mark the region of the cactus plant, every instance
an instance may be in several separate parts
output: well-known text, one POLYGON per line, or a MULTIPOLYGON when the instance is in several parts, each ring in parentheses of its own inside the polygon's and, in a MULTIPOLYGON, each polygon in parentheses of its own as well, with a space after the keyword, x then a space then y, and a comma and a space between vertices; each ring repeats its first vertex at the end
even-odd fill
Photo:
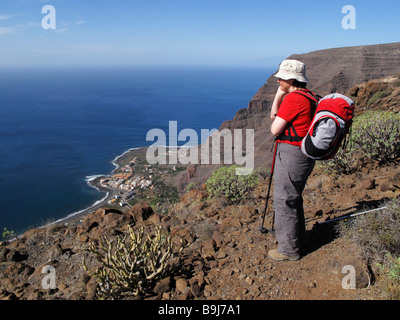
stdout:
MULTIPOLYGON (((149 235, 145 237, 143 227, 135 232, 129 225, 129 235, 119 236, 114 239, 110 239, 105 236, 100 238, 98 244, 91 243, 87 250, 95 255, 102 266, 91 272, 87 266, 84 257, 82 263, 83 267, 90 276, 94 276, 98 282, 97 293, 97 298, 102 299, 119 299, 131 296, 142 298, 149 290, 154 282, 163 276, 167 269, 167 261, 174 255, 171 237, 166 237, 161 234, 161 228, 156 229, 155 236, 151 237, 149 235)), ((183 245, 178 252, 182 251, 183 245)))

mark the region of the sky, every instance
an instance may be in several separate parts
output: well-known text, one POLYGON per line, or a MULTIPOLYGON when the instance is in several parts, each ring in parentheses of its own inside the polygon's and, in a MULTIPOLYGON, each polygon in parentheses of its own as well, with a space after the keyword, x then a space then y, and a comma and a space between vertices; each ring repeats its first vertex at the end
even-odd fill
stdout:
POLYGON ((0 66, 43 66, 122 65, 189 65, 274 66, 289 55, 330 48, 384 43, 399 42, 400 18, 400 0, 348 0, 344 1, 298 0, 273 1, 263 0, 54 0, 0 0, 0 66), (51 5, 55 10, 55 19, 49 20, 49 11, 41 12, 45 5, 51 5), (55 21, 55 29, 43 28, 42 19, 46 22, 55 21), (355 11, 354 16, 349 17, 350 11, 341 11, 345 5, 351 5, 355 11), (348 23, 356 21, 352 29, 343 28, 343 19, 348 23))

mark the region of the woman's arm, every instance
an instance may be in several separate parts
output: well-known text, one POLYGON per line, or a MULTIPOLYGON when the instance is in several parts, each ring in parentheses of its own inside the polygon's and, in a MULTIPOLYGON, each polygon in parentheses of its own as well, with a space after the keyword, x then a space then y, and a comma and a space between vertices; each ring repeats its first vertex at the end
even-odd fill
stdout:
POLYGON ((271 132, 274 136, 278 136, 283 132, 286 127, 288 123, 287 121, 279 117, 275 117, 275 119, 272 124, 271 127, 271 132))
POLYGON ((272 120, 274 120, 279 110, 279 108, 282 102, 283 98, 287 93, 281 90, 280 87, 279 87, 275 96, 273 104, 271 108, 271 112, 270 116, 272 120))
POLYGON ((271 119, 274 120, 271 126, 271 132, 274 136, 278 136, 282 133, 285 128, 287 124, 287 121, 277 116, 279 109, 284 97, 287 93, 283 91, 279 87, 275 96, 275 98, 273 104, 271 108, 271 119))

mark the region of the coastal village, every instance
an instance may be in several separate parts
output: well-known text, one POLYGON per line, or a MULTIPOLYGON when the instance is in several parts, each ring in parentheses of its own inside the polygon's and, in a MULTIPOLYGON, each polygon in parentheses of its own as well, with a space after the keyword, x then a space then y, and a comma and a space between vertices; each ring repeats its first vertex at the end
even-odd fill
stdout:
POLYGON ((157 165, 151 165, 137 157, 128 153, 119 159, 117 168, 111 175, 98 177, 100 178, 93 182, 97 187, 109 191, 114 197, 108 201, 108 205, 122 207, 130 207, 136 202, 138 197, 143 197, 144 195, 148 199, 155 195, 150 192, 155 190, 161 184, 160 180, 166 175, 177 170, 176 166, 172 166, 167 168, 161 168, 157 165))
POLYGON ((143 189, 148 188, 152 189, 154 186, 152 182, 152 176, 153 170, 151 165, 146 165, 145 169, 149 174, 148 179, 143 176, 136 176, 134 171, 134 167, 137 161, 136 156, 129 164, 124 166, 118 171, 121 171, 110 176, 107 176, 100 178, 99 183, 102 188, 113 190, 116 193, 113 199, 109 200, 108 204, 112 205, 118 203, 121 207, 127 205, 129 206, 129 200, 132 199, 135 193, 135 189, 139 188, 143 189))

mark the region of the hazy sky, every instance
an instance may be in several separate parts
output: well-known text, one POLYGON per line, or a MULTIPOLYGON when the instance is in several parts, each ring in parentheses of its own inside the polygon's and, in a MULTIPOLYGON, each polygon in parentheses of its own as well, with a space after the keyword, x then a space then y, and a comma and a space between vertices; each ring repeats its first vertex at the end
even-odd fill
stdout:
POLYGON ((0 66, 61 65, 187 65, 249 65, 274 66, 292 53, 303 53, 326 48, 394 42, 400 41, 400 0, 299 1, 235 0, 54 0, 0 0, 0 66), (56 29, 43 29, 41 20, 47 15, 41 11, 44 5, 52 5, 56 11, 56 29), (347 15, 342 13, 344 5, 352 5, 356 11, 356 29, 343 29, 341 20, 347 15))

